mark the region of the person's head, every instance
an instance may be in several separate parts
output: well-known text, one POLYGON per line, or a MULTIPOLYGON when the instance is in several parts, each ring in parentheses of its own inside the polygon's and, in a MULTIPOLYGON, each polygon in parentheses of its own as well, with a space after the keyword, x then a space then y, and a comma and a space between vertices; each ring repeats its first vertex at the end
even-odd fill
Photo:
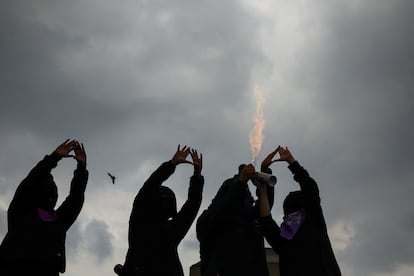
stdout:
POLYGON ((283 207, 284 215, 290 214, 304 208, 304 196, 302 192, 300 191, 293 191, 288 194, 285 199, 283 203, 283 207))
POLYGON ((174 192, 169 188, 165 186, 161 186, 159 191, 160 199, 160 204, 159 208, 160 216, 162 220, 167 220, 173 217, 177 214, 177 207, 176 198, 174 192))
POLYGON ((238 168, 238 174, 239 176, 245 166, 247 165, 245 164, 240 164, 238 168))
POLYGON ((37 205, 41 208, 49 211, 53 210, 56 205, 56 204, 58 197, 58 190, 53 178, 54 177, 50 174, 46 176, 40 181, 39 186, 37 197, 37 205))

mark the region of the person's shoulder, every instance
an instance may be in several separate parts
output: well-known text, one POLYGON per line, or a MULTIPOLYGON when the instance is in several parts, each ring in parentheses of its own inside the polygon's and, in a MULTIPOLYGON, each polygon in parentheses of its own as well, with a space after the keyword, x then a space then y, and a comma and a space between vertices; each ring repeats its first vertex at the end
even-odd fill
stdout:
POLYGON ((223 182, 222 186, 229 185, 232 183, 236 182, 237 180, 237 175, 236 175, 232 177, 227 179, 223 182))
POLYGON ((232 177, 225 180, 221 186, 220 189, 224 189, 224 190, 229 188, 233 185, 235 185, 238 181, 238 175, 236 175, 232 177))

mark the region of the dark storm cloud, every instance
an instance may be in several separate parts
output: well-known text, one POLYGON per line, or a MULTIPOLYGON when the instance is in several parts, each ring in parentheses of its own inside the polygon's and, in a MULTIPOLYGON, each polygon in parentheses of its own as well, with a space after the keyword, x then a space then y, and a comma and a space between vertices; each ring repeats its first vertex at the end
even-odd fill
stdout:
MULTIPOLYGON (((278 80, 267 88, 269 95, 265 108, 265 140, 259 160, 279 143, 287 144, 319 184, 325 214, 329 226, 342 222, 351 234, 344 250, 337 253, 340 266, 356 275, 395 273, 403 265, 412 265, 412 209, 414 149, 411 145, 414 135, 410 120, 414 115, 411 107, 414 65, 413 4, 409 1, 348 1, 276 2, 269 5, 278 12, 266 19, 258 17, 254 10, 243 9, 239 1, 76 1, 1 1, 0 6, 0 120, 1 134, 0 177, 2 206, 7 206, 17 185, 34 165, 66 138, 76 138, 85 143, 90 174, 87 193, 92 194, 103 187, 123 190, 129 197, 119 208, 129 213, 134 195, 151 172, 172 156, 178 143, 194 146, 204 153, 204 172, 206 179, 202 208, 208 205, 222 181, 236 173, 237 164, 251 160, 248 138, 254 106, 251 96, 254 68, 262 68, 266 76, 278 80), (268 61, 262 51, 262 41, 275 43, 268 61), (113 186, 107 182, 107 171, 117 175, 119 181, 113 186), (259 35, 266 36, 266 40, 258 40, 259 35), (270 23, 276 25, 260 29, 270 23)), ((111 221, 93 220, 84 229, 76 222, 68 234, 68 255, 74 260, 81 249, 103 263, 111 259, 115 250, 111 221)), ((165 184, 173 188, 180 203, 186 198, 191 166, 182 164, 165 184)), ((276 164, 272 167, 279 180, 278 205, 289 190, 298 188, 284 164, 276 164)), ((55 172, 58 183, 69 183, 73 162, 61 161, 55 172)), ((194 233, 189 232, 182 245, 185 255, 199 257, 194 233)), ((5 233, 6 210, 0 212, 0 233, 5 233)), ((88 201, 82 213, 88 214, 96 205, 88 201)), ((184 267, 197 259, 184 259, 184 267)), ((274 206, 274 215, 281 214, 278 206, 274 206)), ((59 186, 61 196, 67 192, 59 186)))
POLYGON ((321 185, 322 195, 329 195, 324 201, 331 209, 327 209, 328 222, 349 218, 355 221, 355 235, 352 239, 344 257, 340 253, 340 258, 344 266, 354 267, 355 275, 375 275, 379 273, 395 273, 401 265, 409 265, 414 263, 412 252, 414 245, 410 238, 413 228, 406 222, 412 215, 409 210, 414 210, 414 205, 406 194, 412 194, 414 190, 412 184, 412 165, 414 161, 414 152, 411 142, 414 137, 414 129, 409 126, 414 114, 411 92, 413 83, 414 62, 414 37, 412 32, 414 4, 409 1, 364 1, 339 5, 323 1, 318 4, 323 6, 321 13, 310 15, 320 17, 317 21, 320 40, 311 40, 305 52, 302 66, 299 72, 307 76, 304 81, 311 91, 317 91, 312 103, 318 111, 320 118, 310 118, 306 128, 308 135, 320 130, 312 150, 315 157, 314 164, 325 165, 324 171, 320 173, 320 168, 312 168, 311 172, 318 172, 321 185), (326 121, 323 128, 317 127, 320 119, 326 121), (332 159, 324 160, 325 154, 332 159))
POLYGON ((414 69, 413 57, 414 36, 410 27, 414 22, 411 14, 414 10, 414 5, 409 1, 365 1, 350 5, 346 5, 339 9, 335 9, 335 5, 324 3, 327 7, 321 23, 324 27, 321 32, 323 38, 313 50, 313 54, 306 61, 309 66, 306 69, 311 77, 310 84, 321 92, 314 104, 335 118, 338 130, 335 137, 341 139, 346 146, 352 143, 359 146, 365 146, 376 160, 384 160, 383 156, 394 157, 401 155, 407 156, 406 161, 412 161, 414 154, 412 147, 406 147, 407 142, 414 137, 414 129, 406 127, 414 113, 410 105, 411 94, 410 90, 413 85, 412 73, 414 69), (363 141, 358 143, 357 139, 363 141))
POLYGON ((361 225, 357 225, 357 229, 356 234, 353 238, 354 245, 347 250, 345 258, 357 268, 355 272, 364 275, 378 275, 379 273, 392 274, 396 272, 400 265, 413 264, 412 253, 414 249, 414 245, 409 238, 414 230, 413 225, 408 225, 407 221, 413 218, 413 210, 401 210, 400 213, 394 214, 394 217, 386 219, 388 223, 384 223, 385 218, 381 216, 373 218, 371 217, 364 221, 361 225), (361 257, 361 253, 365 253, 365 257, 361 257), (366 251, 369 247, 369 252, 366 251))
MULTIPOLYGON (((1 25, 3 42, 0 46, 2 61, 0 65, 2 90, 1 115, 0 124, 10 132, 27 131, 33 132, 39 135, 45 134, 54 135, 61 133, 70 133, 72 129, 88 133, 91 129, 92 124, 98 128, 104 128, 112 123, 116 123, 125 118, 131 109, 138 110, 142 109, 140 105, 115 106, 109 103, 91 99, 85 94, 86 79, 75 79, 62 72, 58 59, 59 52, 67 45, 84 45, 78 40, 69 38, 63 33, 48 29, 47 27, 37 23, 29 22, 17 17, 1 25)), ((99 85, 95 88, 100 89, 99 85)))
MULTIPOLYGON (((225 167, 208 169, 209 164, 223 163, 228 156, 233 160, 230 177, 244 154, 233 138, 245 134, 243 128, 251 121, 246 115, 246 91, 251 90, 251 68, 263 60, 255 41, 256 21, 235 1, 174 1, 132 1, 121 4, 113 1, 83 1, 63 2, 43 1, 35 3, 12 1, 2 3, 2 35, 0 75, 2 96, 0 107, 1 144, 6 149, 0 158, 0 171, 8 188, 5 203, 25 175, 44 155, 49 153, 65 138, 76 138, 85 143, 90 174, 87 195, 104 186, 108 171, 116 173, 119 180, 114 188, 129 190, 131 185, 134 192, 160 163, 171 158, 178 143, 194 146, 205 154, 206 173, 217 172, 209 178, 210 187, 205 193, 207 202, 215 189, 228 174, 225 167), (141 176, 135 172, 144 164, 150 170, 141 176)), ((109 261, 114 252, 113 236, 108 226, 111 221, 95 221, 83 228, 75 223, 68 234, 67 244, 69 257, 74 261, 85 249, 91 259, 88 263, 109 261)), ((177 174, 168 182, 181 200, 186 197, 191 167, 177 168, 177 174)), ((60 163, 56 173, 69 172, 74 168, 60 163)), ((94 204, 85 205, 81 213, 87 215, 94 204)), ((129 211, 131 201, 120 207, 129 211)), ((248 153, 247 135, 243 142, 248 153)), ((60 190, 61 196, 67 192, 60 190)))
MULTIPOLYGON (((69 5, 65 3, 50 5, 44 2, 35 5, 14 1, 5 3, 2 28, 6 31, 1 54, 7 62, 1 64, 3 80, 5 100, 0 109, 2 126, 8 130, 11 137, 29 131, 35 139, 50 137, 44 144, 56 143, 56 137, 73 137, 85 140, 87 146, 98 141, 115 141, 124 145, 139 136, 140 141, 164 144, 163 140, 166 135, 175 143, 187 143, 182 137, 189 131, 197 136, 189 141, 212 144, 229 142, 228 128, 232 127, 236 136, 239 120, 227 117, 237 109, 244 109, 244 94, 250 85, 250 68, 263 60, 254 43, 256 22, 234 1, 193 3, 186 1, 170 3, 141 1, 131 10, 108 1, 96 7, 93 16, 85 11, 84 1, 76 1, 69 5), (232 16, 226 15, 231 10, 232 16), (177 124, 181 127, 171 127, 177 124)), ((154 147, 136 145, 131 156, 155 154, 154 147)), ((130 148, 115 147, 121 157, 124 151, 132 153, 130 148)), ((89 146, 87 150, 96 151, 89 146)))

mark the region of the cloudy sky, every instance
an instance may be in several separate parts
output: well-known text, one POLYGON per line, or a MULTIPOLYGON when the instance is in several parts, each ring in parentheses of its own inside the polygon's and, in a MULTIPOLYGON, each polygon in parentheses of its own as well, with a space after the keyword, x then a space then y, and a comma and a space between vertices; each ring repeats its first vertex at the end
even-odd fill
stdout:
MULTIPOLYGON (((414 203, 413 199, 414 131, 411 120, 414 116, 412 89, 414 85, 414 2, 401 0, 304 1, 240 0, 177 1, 113 0, 33 1, 5 0, 0 2, 0 240, 7 231, 6 211, 17 185, 37 162, 67 138, 74 138, 84 143, 88 156, 89 179, 85 204, 81 214, 67 235, 68 261, 66 276, 111 275, 114 264, 123 262, 127 247, 128 220, 134 196, 150 173, 173 155, 178 144, 195 147, 204 154, 205 187, 202 208, 207 207, 223 180, 233 175, 239 163, 251 161, 249 137, 255 111, 254 86, 260 86, 265 94, 264 114, 266 122, 259 162, 279 144, 286 145, 317 181, 320 187, 323 207, 337 258, 344 275, 385 275, 406 276, 414 274, 414 203), (107 171, 117 176, 117 183, 112 186, 107 171)), ((280 223, 282 201, 288 192, 298 188, 284 163, 276 163, 272 167, 278 178, 277 201, 272 213, 280 223)), ((192 169, 190 165, 180 165, 166 184, 176 192, 179 205, 184 202, 192 169)), ((178 249, 187 275, 190 265, 200 260, 193 226, 178 249)), ((59 187, 60 201, 66 196, 75 163, 65 158, 53 172, 59 187)))

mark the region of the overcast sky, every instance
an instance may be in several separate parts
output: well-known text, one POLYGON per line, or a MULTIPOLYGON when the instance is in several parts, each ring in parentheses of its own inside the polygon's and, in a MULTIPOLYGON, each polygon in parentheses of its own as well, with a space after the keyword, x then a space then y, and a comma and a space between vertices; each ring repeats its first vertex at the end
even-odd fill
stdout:
MULTIPOLYGON (((127 248, 128 221, 133 199, 147 177, 163 162, 172 158, 178 144, 194 147, 203 153, 205 184, 202 209, 206 208, 223 181, 235 174, 238 164, 251 161, 249 137, 255 111, 254 86, 261 86, 265 96, 264 115, 266 122, 259 162, 278 145, 288 146, 293 154, 318 182, 330 236, 343 275, 388 275, 403 276, 414 275, 414 202, 413 198, 414 130, 411 122, 414 115, 412 90, 414 86, 414 2, 409 0, 295 1, 212 0, 204 1, 109 0, 35 1, 3 0, 0 6, 0 241, 7 232, 7 209, 17 186, 35 164, 67 138, 78 139, 86 146, 90 176, 83 210, 67 237, 67 276, 112 275, 113 266, 124 261, 127 248), (112 186, 107 171, 117 176, 116 184, 112 186)), ((271 166, 278 179, 276 201, 272 212, 277 221, 281 221, 281 204, 287 193, 298 188, 284 163, 276 163, 271 166)), ((165 184, 176 192, 179 208, 186 198, 191 166, 182 164, 165 184)), ((187 276, 191 265, 200 260, 193 226, 180 245, 179 252, 187 276)), ((75 162, 65 158, 53 172, 59 188, 59 203, 66 197, 75 162)))

